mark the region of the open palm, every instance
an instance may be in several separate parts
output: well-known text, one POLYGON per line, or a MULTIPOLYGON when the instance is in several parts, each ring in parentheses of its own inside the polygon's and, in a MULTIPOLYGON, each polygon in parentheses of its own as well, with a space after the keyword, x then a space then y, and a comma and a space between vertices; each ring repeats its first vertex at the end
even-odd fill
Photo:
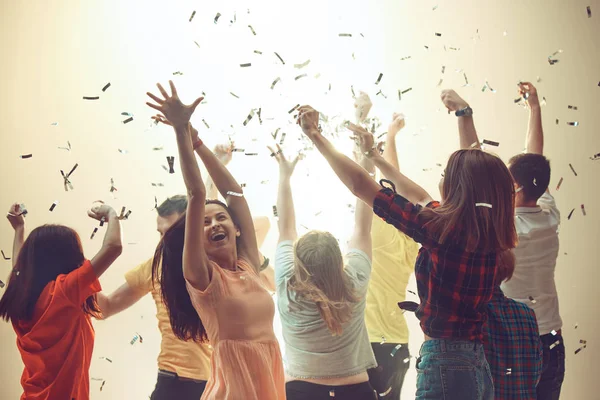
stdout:
POLYGON ((177 91, 173 82, 169 81, 171 92, 171 96, 169 96, 165 89, 157 82, 157 86, 163 97, 162 99, 147 91, 147 95, 154 100, 158 104, 155 104, 148 102, 146 104, 162 113, 162 114, 175 128, 180 127, 187 127, 191 116, 197 107, 203 99, 202 97, 198 98, 190 105, 186 105, 182 103, 178 96, 177 91))
POLYGON ((284 177, 291 177, 298 162, 302 157, 301 153, 292 160, 288 160, 283 153, 278 143, 276 152, 272 147, 268 146, 269 149, 274 156, 277 161, 278 161, 280 169, 280 175, 284 177))

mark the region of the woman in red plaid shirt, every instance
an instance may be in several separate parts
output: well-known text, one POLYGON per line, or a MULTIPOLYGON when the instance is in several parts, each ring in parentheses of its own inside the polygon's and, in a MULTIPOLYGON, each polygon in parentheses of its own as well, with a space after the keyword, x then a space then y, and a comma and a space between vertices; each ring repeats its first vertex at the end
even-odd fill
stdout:
POLYGON ((365 170, 337 151, 321 133, 319 127, 319 113, 309 106, 299 108, 298 124, 324 156, 340 179, 355 195, 373 207, 375 213, 422 245, 415 267, 420 304, 416 313, 425 336, 417 364, 417 399, 488 400, 494 397, 493 383, 482 345, 486 306, 498 284, 497 273, 498 255, 515 247, 517 239, 514 223, 514 188, 511 176, 502 160, 479 149, 459 150, 451 155, 440 183, 441 202, 433 201, 427 192, 384 160, 375 149, 373 135, 357 125, 348 125, 360 141, 361 149, 391 181, 382 180, 382 187, 376 184, 365 170))

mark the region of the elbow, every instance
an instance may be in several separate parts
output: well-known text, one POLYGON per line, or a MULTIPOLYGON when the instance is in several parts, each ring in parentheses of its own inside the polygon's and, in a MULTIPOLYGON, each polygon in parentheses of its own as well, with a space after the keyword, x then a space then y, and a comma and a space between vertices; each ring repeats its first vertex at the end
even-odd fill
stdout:
POLYGON ((122 243, 119 240, 119 243, 111 243, 106 245, 105 248, 106 252, 110 255, 110 257, 115 259, 119 257, 122 253, 123 249, 122 243))

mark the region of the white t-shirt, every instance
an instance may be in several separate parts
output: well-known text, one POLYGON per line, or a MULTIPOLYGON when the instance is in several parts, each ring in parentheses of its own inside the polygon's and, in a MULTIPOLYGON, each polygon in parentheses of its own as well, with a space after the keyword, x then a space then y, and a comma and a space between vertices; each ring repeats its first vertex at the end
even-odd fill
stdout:
POLYGON ((537 207, 516 207, 515 212, 515 224, 519 240, 518 244, 514 251, 516 258, 516 267, 512 278, 508 282, 504 282, 501 287, 507 297, 526 304, 534 310, 538 323, 540 336, 562 328, 562 322, 559 312, 559 302, 554 277, 559 248, 558 230, 560 222, 560 213, 557 207, 553 196, 546 192, 539 198, 537 207))
POLYGON ((275 260, 275 279, 277 291, 277 303, 281 319, 285 348, 284 368, 289 377, 304 379, 335 378, 357 375, 377 365, 368 336, 364 317, 367 289, 371 273, 371 260, 362 250, 352 249, 346 254, 344 271, 351 281, 359 301, 354 307, 351 319, 343 325, 343 333, 339 336, 333 336, 322 319, 316 305, 297 297, 296 293, 288 288, 288 283, 294 272, 294 253, 292 241, 282 241, 277 246, 275 260))

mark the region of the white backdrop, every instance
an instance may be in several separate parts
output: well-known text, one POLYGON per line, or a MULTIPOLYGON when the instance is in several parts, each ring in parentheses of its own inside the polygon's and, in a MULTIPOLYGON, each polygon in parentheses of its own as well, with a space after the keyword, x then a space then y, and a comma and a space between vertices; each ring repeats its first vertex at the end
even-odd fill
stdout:
MULTIPOLYGON (((80 232, 88 258, 100 247, 102 230, 93 241, 88 238, 95 224, 84 212, 96 198, 133 210, 130 219, 123 222, 125 253, 100 280, 108 293, 123 283, 123 273, 151 255, 156 244, 154 202, 184 191, 173 133, 165 127, 151 127, 145 92, 155 90, 155 83, 174 80, 184 101, 190 102, 205 91, 207 99, 192 118, 203 139, 211 145, 233 138, 237 146, 259 156, 236 154, 230 168, 239 181, 247 184, 246 193, 255 215, 271 215, 276 193, 277 168, 265 149, 277 127, 287 134, 283 147, 292 154, 305 145, 288 111, 297 104, 310 104, 338 121, 353 116, 351 90, 367 90, 374 102, 372 114, 385 122, 377 133, 383 133, 393 110, 406 113, 408 123, 398 146, 402 170, 437 196, 441 167, 458 144, 454 117, 446 114, 438 98, 441 88, 456 88, 473 106, 480 137, 500 142, 499 155, 506 159, 522 150, 528 114, 514 102, 517 81, 541 79, 537 85, 547 104, 543 109, 547 153, 553 165, 552 190, 563 176, 562 188, 555 194, 563 216, 557 278, 568 357, 563 399, 597 399, 596 369, 591 362, 600 356, 593 339, 600 326, 597 316, 599 247, 594 244, 600 233, 597 207, 599 162, 589 158, 600 151, 598 135, 600 2, 532 0, 524 3, 459 0, 451 3, 395 1, 362 2, 326 1, 167 2, 153 1, 39 1, 13 2, 1 1, 0 24, 2 57, 0 169, 2 173, 0 206, 8 208, 13 201, 24 202, 29 210, 28 227, 51 222, 68 224, 80 232), (76 163, 80 164, 71 178, 75 190, 64 192, 59 169, 68 170, 76 163), (162 170, 168 155, 176 156, 175 175, 162 170), (242 124, 251 109, 262 108, 262 126, 257 114, 245 128, 242 124), (561 48, 557 64, 550 66, 546 58, 561 48), (588 340, 589 347, 574 355, 580 339, 588 340), (124 126, 122 112, 133 113, 134 120, 124 126), (117 189, 115 198, 109 193, 111 177, 117 189), (486 80, 496 93, 481 90, 486 80), (100 96, 100 100, 84 101, 81 96, 100 96), (60 202, 52 213, 47 210, 56 199, 60 202), (579 127, 568 127, 567 121, 579 121, 579 127), (587 5, 591 6, 593 18, 587 18, 587 5), (412 87, 400 100, 397 93, 412 87), (33 157, 22 160, 18 156, 31 153, 33 157), (579 175, 575 176, 568 167, 570 162, 579 175), (311 60, 305 68, 293 67, 311 60), (579 208, 585 203, 586 217, 579 208), (565 218, 574 207, 572 219, 565 218)), ((100 393, 101 380, 92 382, 92 399, 144 399, 151 393, 156 377, 156 359, 160 340, 151 299, 147 297, 131 309, 104 322, 95 323, 97 333, 91 376, 107 381, 100 393), (144 337, 144 344, 128 344, 137 331, 144 337)), ((352 227, 352 199, 317 153, 308 152, 293 180, 299 225, 332 231, 343 241, 352 227)), ((17 398, 21 392, 19 382, 22 366, 10 323, 0 324, 2 398, 17 398)), ((0 247, 10 257, 13 233, 7 223, 0 226, 0 247)), ((416 355, 423 336, 415 320, 410 316, 411 352, 416 355)), ((403 398, 414 397, 414 364, 407 378, 403 398)), ((273 229, 262 251, 272 256, 277 234, 273 229)), ((341 131, 335 143, 347 151, 351 147, 346 133, 341 131)), ((0 260, 0 278, 5 282, 10 270, 10 261, 0 260)))

